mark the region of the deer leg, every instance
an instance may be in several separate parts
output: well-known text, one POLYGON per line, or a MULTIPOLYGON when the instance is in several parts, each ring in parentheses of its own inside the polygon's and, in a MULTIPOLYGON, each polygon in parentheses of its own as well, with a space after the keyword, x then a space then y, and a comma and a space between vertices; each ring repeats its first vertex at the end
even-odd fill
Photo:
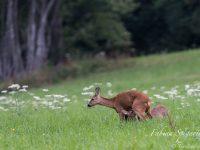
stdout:
POLYGON ((146 113, 148 118, 151 119, 152 119, 152 116, 150 112, 150 108, 151 107, 147 108, 146 113))
POLYGON ((134 104, 133 102, 132 109, 136 115, 138 117, 139 117, 140 120, 146 120, 145 112, 146 108, 144 104, 139 102, 140 101, 135 101, 135 102, 134 104))
POLYGON ((117 113, 119 114, 119 117, 121 121, 125 120, 125 115, 121 112, 117 113))
POLYGON ((122 107, 117 107, 116 111, 119 115, 120 120, 127 120, 127 118, 129 115, 129 111, 124 110, 122 107))

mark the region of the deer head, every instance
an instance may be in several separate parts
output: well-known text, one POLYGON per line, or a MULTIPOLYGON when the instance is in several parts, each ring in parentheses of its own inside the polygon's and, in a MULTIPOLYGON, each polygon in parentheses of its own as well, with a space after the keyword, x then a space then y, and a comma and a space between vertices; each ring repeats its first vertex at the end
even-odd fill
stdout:
POLYGON ((95 89, 95 95, 93 96, 92 97, 90 101, 87 106, 90 107, 94 106, 100 103, 101 99, 100 94, 100 89, 101 88, 97 87, 95 89))

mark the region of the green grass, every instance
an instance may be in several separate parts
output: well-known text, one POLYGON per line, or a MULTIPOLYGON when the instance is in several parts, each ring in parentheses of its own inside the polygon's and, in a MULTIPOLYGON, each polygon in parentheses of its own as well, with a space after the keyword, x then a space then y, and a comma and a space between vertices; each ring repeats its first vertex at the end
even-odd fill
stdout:
MULTIPOLYGON (((48 87, 50 93, 63 94, 67 94, 72 100, 66 104, 66 109, 52 110, 45 108, 40 108, 36 110, 31 107, 20 108, 20 114, 15 111, 0 111, 0 149, 56 149, 97 149, 101 150, 120 149, 145 149, 186 149, 191 148, 196 149, 200 149, 200 124, 199 110, 200 102, 197 100, 200 96, 186 96, 184 89, 185 84, 193 84, 200 83, 200 51, 197 50, 183 52, 164 55, 152 55, 152 56, 121 60, 117 63, 122 63, 127 64, 127 67, 113 70, 109 72, 97 73, 92 73, 88 76, 84 76, 74 80, 68 81, 64 81, 60 84, 48 87), (88 86, 96 82, 103 83, 102 88, 102 95, 107 96, 107 91, 112 90, 115 94, 132 88, 136 88, 141 91, 148 90, 148 95, 153 99, 154 103, 159 102, 163 104, 169 108, 175 127, 175 133, 170 126, 168 119, 155 119, 143 122, 136 122, 132 121, 126 122, 120 122, 116 112, 114 110, 100 106, 90 109, 86 108, 86 102, 84 99, 89 97, 81 95, 82 89, 86 86, 88 86), (185 95, 185 100, 176 99, 160 100, 152 95, 157 94, 164 95, 160 87, 164 86, 166 91, 178 85, 179 95, 185 95), (197 136, 184 136, 178 134, 181 130, 187 132, 199 132, 197 136), (111 89, 105 86, 105 82, 112 82, 111 89), (190 106, 182 108, 181 102, 189 103, 190 106), (171 135, 163 136, 164 132, 171 135), (155 91, 152 87, 156 87, 155 91)), ((39 95, 45 95, 40 89, 33 89, 30 91, 39 95)), ((25 94, 21 98, 27 100, 31 98, 25 94)))

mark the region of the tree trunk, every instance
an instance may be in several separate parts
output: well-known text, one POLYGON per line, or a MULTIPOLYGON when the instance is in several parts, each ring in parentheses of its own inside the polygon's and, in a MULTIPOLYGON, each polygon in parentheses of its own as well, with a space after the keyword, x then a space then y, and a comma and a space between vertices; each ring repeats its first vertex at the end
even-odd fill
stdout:
POLYGON ((30 8, 28 24, 27 41, 27 53, 26 60, 27 64, 26 64, 27 66, 26 67, 28 71, 31 71, 35 69, 35 63, 34 58, 35 60, 36 43, 36 19, 35 21, 36 13, 36 0, 30 0, 30 8))
POLYGON ((37 34, 37 39, 36 44, 37 48, 36 53, 36 67, 39 68, 44 64, 42 63, 45 63, 48 53, 48 49, 47 47, 45 35, 46 31, 47 19, 50 11, 55 1, 56 0, 51 0, 46 4, 44 3, 47 1, 43 2, 43 7, 41 11, 41 16, 39 24, 39 28, 37 34), (45 4, 46 5, 46 9, 45 6, 45 4))
POLYGON ((61 50, 63 46, 63 41, 62 24, 62 17, 60 11, 61 1, 57 1, 57 2, 54 6, 53 12, 52 14, 52 18, 50 23, 50 27, 48 31, 49 35, 48 48, 49 46, 49 59, 55 64, 57 64, 61 58, 61 57, 63 58, 62 52, 61 50))
POLYGON ((2 69, 2 75, 1 75, 3 79, 15 76, 15 75, 19 75, 23 70, 23 64, 21 56, 21 51, 20 47, 18 34, 17 17, 17 0, 10 0, 6 2, 8 3, 7 4, 6 21, 5 32, 2 42, 1 64, 2 66, 1 71, 2 69))

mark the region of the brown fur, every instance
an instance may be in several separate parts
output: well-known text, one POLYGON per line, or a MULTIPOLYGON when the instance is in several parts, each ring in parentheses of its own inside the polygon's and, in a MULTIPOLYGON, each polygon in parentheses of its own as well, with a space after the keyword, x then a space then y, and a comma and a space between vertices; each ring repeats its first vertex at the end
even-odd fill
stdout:
POLYGON ((167 116, 169 112, 168 113, 168 109, 164 106, 160 104, 159 103, 156 107, 151 110, 151 114, 153 118, 157 118, 155 117, 159 118, 162 118, 167 116))
POLYGON ((88 102, 88 107, 91 107, 97 105, 101 105, 109 107, 115 109, 117 113, 118 113, 121 120, 124 120, 130 118, 134 118, 138 117, 140 119, 138 120, 143 120, 147 119, 152 118, 151 114, 150 113, 150 109, 151 101, 148 97, 148 96, 140 92, 133 90, 128 91, 120 93, 114 97, 109 99, 107 98, 101 97, 99 92, 100 90, 101 89, 97 87, 95 90, 96 92, 89 103, 88 102))

